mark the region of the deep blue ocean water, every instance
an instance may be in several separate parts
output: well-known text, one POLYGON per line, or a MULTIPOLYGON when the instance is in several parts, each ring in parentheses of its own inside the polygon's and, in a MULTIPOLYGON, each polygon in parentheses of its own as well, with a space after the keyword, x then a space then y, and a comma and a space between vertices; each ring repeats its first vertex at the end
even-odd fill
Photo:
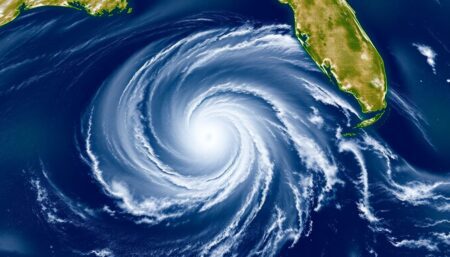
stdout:
POLYGON ((320 73, 293 36, 293 17, 289 7, 274 1, 133 1, 133 13, 98 18, 73 10, 61 8, 41 8, 26 12, 0 31, 0 256, 350 256, 450 256, 449 182, 450 153, 450 82, 449 1, 350 1, 361 23, 384 59, 389 83, 388 110, 380 122, 350 138, 341 135, 358 123, 359 108, 354 100, 340 91, 320 73), (435 53, 433 69, 417 46, 427 47, 435 53))

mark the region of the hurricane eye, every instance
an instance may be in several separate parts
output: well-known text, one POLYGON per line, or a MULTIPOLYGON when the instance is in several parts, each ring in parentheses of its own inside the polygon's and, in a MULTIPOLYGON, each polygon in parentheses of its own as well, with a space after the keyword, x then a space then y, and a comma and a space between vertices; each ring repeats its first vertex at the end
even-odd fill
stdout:
POLYGON ((193 150, 201 156, 206 156, 211 157, 219 155, 224 153, 227 147, 227 143, 233 143, 229 140, 230 138, 230 131, 227 130, 223 121, 215 120, 199 119, 194 121, 190 130, 193 140, 191 143, 195 149, 193 150))

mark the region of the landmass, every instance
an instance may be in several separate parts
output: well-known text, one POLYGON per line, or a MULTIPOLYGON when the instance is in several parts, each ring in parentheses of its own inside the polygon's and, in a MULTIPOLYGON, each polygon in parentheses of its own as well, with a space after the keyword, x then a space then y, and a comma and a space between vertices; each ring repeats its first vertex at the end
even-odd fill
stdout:
MULTIPOLYGON (((345 0, 279 0, 283 3, 289 4, 294 12, 295 20, 296 34, 303 47, 325 74, 338 85, 340 89, 353 95, 361 106, 362 112, 367 114, 378 112, 374 117, 364 120, 355 127, 360 128, 370 126, 381 117, 386 106, 387 80, 383 60, 369 38, 360 25, 353 10, 345 0)), ((116 12, 131 11, 126 0, 3 0, 0 4, 0 26, 7 24, 16 18, 22 11, 45 6, 54 6, 67 7, 84 10, 92 16, 109 15, 116 12)))
POLYGON ((323 72, 345 92, 352 94, 357 100, 364 114, 379 112, 376 116, 363 121, 357 125, 358 128, 370 126, 381 117, 386 105, 387 82, 384 63, 380 55, 367 35, 360 25, 352 8, 345 0, 279 0, 283 3, 289 4, 294 12, 295 20, 296 35, 304 48, 323 72))
POLYGON ((112 14, 116 12, 121 12, 125 11, 129 12, 132 10, 128 6, 127 0, 2 0, 0 3, 0 27, 12 21, 23 11, 39 7, 48 6, 71 7, 80 10, 84 10, 91 15, 95 16, 108 15, 112 14))

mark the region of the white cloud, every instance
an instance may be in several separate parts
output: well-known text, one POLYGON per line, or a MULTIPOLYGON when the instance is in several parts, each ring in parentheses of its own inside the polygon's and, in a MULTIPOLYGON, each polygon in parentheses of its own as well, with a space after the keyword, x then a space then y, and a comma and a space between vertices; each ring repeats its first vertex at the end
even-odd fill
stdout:
POLYGON ((433 71, 434 74, 436 74, 436 70, 435 67, 436 63, 435 60, 437 56, 436 52, 430 47, 422 44, 413 43, 413 46, 415 46, 421 54, 427 58, 427 62, 431 67, 433 71))
POLYGON ((86 255, 93 255, 99 257, 114 257, 114 256, 113 252, 109 249, 105 248, 107 249, 103 249, 93 250, 85 254, 86 255))
POLYGON ((396 247, 404 247, 412 249, 417 249, 424 248, 428 250, 429 251, 437 251, 439 250, 436 244, 431 241, 432 240, 426 239, 420 239, 416 240, 402 240, 398 242, 392 242, 392 244, 396 247))

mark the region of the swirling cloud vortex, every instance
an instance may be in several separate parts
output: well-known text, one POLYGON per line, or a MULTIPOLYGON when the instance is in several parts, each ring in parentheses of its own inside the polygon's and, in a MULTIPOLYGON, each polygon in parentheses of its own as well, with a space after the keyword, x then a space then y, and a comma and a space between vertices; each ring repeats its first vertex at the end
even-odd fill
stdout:
POLYGON ((324 106, 333 106, 347 114, 355 111, 344 101, 334 98, 318 85, 319 72, 303 53, 288 26, 281 25, 261 26, 245 25, 234 29, 214 29, 193 33, 182 38, 161 40, 152 44, 131 58, 104 84, 94 100, 86 116, 86 150, 96 178, 108 194, 117 199, 121 208, 137 222, 152 226, 165 225, 166 229, 175 231, 190 230, 190 237, 178 232, 161 240, 161 248, 167 247, 176 252, 195 252, 201 255, 222 255, 238 249, 250 255, 273 255, 287 242, 294 244, 307 231, 310 213, 339 180, 336 178, 337 166, 331 156, 327 141, 320 131, 323 121, 332 117, 321 117, 317 99, 324 106), (252 243, 254 247, 241 249, 244 240, 252 243))

